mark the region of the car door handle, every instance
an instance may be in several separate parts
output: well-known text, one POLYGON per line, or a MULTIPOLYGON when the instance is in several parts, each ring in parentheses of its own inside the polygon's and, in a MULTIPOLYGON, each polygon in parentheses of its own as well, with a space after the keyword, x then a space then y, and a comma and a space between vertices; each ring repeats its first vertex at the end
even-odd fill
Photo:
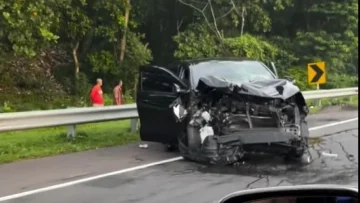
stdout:
POLYGON ((156 93, 153 93, 149 94, 149 96, 154 97, 163 97, 176 98, 176 96, 174 95, 160 94, 156 93))
POLYGON ((148 106, 149 107, 154 108, 154 105, 156 108, 167 109, 169 108, 169 102, 163 101, 155 101, 147 100, 143 100, 142 103, 142 105, 148 106))

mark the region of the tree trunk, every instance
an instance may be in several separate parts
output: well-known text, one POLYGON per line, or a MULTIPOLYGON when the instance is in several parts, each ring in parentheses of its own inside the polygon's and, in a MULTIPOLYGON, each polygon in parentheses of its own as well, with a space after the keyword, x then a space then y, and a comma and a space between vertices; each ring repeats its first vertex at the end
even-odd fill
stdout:
POLYGON ((240 36, 242 37, 243 35, 245 23, 245 6, 242 6, 241 19, 242 19, 241 26, 241 32, 240 36))
POLYGON ((74 61, 75 71, 75 78, 77 81, 79 73, 79 68, 80 70, 79 64, 77 52, 79 47, 79 42, 78 40, 74 46, 73 44, 72 52, 74 61))
POLYGON ((128 26, 129 17, 130 11, 130 0, 127 0, 127 5, 124 18, 125 18, 125 21, 123 34, 120 45, 120 55, 119 59, 120 63, 124 60, 126 45, 126 37, 128 26))

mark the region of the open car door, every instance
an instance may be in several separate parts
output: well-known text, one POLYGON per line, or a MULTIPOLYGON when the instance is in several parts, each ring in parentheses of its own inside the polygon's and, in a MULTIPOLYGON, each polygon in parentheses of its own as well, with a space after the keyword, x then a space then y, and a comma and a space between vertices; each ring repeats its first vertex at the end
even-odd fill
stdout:
POLYGON ((140 134, 141 140, 146 141, 158 142, 165 144, 170 144, 177 143, 177 137, 181 130, 181 124, 176 122, 173 110, 170 106, 177 98, 179 96, 176 91, 175 84, 182 89, 188 89, 187 85, 182 82, 174 73, 167 69, 161 67, 151 66, 147 66, 145 67, 140 67, 139 79, 138 81, 136 103, 140 121, 140 134))

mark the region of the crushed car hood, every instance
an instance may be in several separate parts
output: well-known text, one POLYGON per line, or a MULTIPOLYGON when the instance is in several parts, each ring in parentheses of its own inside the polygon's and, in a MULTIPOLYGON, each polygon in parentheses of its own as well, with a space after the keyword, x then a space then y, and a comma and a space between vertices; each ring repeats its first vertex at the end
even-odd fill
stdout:
POLYGON ((261 80, 249 82, 241 83, 234 81, 230 81, 226 79, 215 77, 217 76, 208 76, 200 78, 196 89, 201 92, 205 92, 205 91, 217 89, 217 90, 230 91, 235 91, 240 94, 255 96, 267 98, 276 98, 285 100, 291 97, 300 91, 298 87, 289 81, 285 79, 281 79, 261 80))

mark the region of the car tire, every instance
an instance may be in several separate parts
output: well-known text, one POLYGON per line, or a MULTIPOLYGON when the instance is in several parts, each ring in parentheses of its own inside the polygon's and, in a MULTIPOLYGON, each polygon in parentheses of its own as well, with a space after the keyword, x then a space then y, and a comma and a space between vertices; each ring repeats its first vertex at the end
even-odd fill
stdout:
POLYGON ((309 164, 312 160, 311 156, 309 152, 308 146, 309 132, 308 126, 305 120, 303 119, 302 118, 300 125, 300 135, 303 139, 305 146, 305 148, 299 152, 300 151, 295 151, 285 156, 285 161, 295 161, 302 164, 309 164))
POLYGON ((300 123, 301 136, 305 139, 306 144, 308 144, 308 140, 310 136, 310 133, 309 128, 307 124, 307 123, 303 117, 300 123))

